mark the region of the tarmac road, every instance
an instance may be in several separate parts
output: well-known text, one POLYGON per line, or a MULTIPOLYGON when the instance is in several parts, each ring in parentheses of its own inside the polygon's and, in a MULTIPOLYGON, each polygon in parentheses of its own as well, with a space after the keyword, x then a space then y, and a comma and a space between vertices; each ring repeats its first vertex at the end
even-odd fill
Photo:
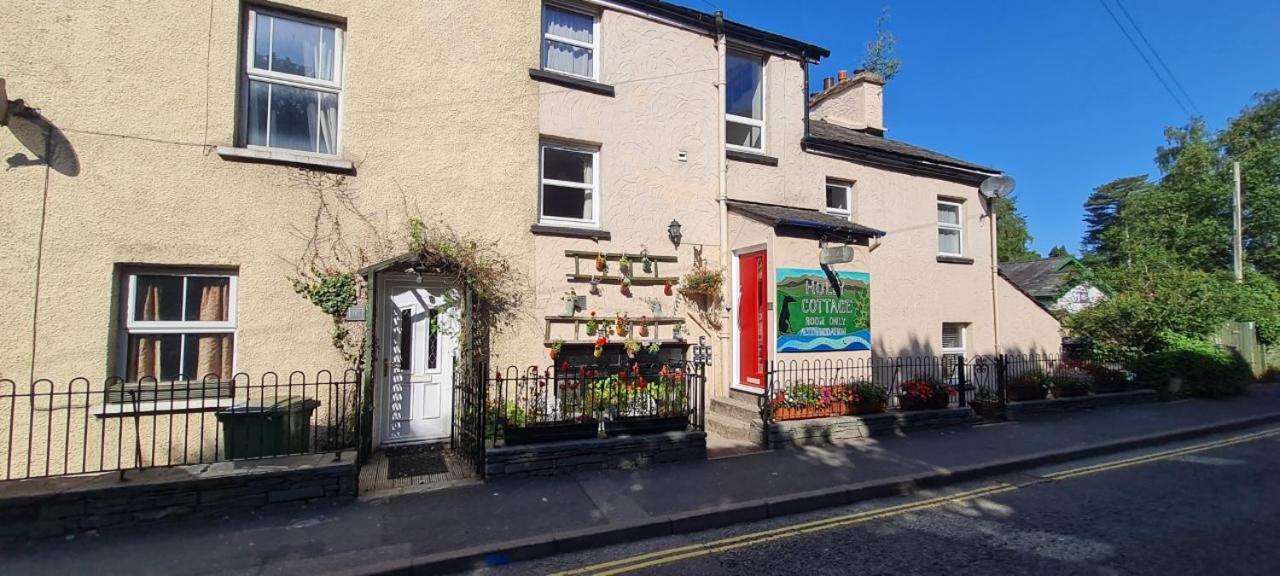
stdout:
POLYGON ((665 538, 478 571, 487 574, 537 574, 740 575, 787 574, 824 575, 1053 574, 1144 574, 1161 575, 1280 574, 1280 429, 1265 428, 1051 467, 929 494, 876 501, 813 514, 742 525, 678 538, 665 538))

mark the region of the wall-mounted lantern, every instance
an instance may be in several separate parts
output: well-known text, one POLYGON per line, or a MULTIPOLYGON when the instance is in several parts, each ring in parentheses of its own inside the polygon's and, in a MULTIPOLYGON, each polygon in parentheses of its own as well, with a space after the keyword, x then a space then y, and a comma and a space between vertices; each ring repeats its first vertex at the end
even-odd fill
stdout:
POLYGON ((676 220, 674 218, 668 226, 668 235, 673 244, 678 247, 682 239, 681 224, 676 220))

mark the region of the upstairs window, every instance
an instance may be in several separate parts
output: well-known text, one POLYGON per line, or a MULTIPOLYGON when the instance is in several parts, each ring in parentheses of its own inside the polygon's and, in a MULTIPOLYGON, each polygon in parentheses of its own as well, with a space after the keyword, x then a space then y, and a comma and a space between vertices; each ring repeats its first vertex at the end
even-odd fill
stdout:
POLYGON ((597 79, 598 19, 597 15, 579 11, 553 4, 544 4, 542 28, 543 35, 542 52, 542 69, 593 80, 597 79))
POLYGON ((543 143, 541 149, 540 221, 549 224, 563 224, 585 226, 598 226, 599 198, 597 170, 598 150, 556 143, 543 143))
POLYGON ((962 203, 939 200, 937 204, 938 234, 938 254, 946 256, 963 256, 963 234, 962 203))
POLYGON ((254 147, 285 149, 317 154, 337 155, 339 147, 339 118, 343 30, 331 24, 256 8, 248 11, 244 116, 244 132, 247 145, 254 147))
POLYGON ((728 149, 752 152, 764 152, 764 96, 763 91, 764 57, 730 49, 726 58, 726 100, 725 105, 726 145, 728 149))
POLYGON ((827 182, 826 187, 826 207, 828 213, 845 216, 850 215, 852 202, 851 186, 845 183, 833 182, 827 182))

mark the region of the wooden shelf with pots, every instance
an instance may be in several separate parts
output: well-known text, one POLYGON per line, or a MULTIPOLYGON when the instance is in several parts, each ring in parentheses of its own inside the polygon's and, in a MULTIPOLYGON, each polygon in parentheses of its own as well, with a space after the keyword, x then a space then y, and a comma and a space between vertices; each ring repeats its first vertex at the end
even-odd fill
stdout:
MULTIPOLYGON (((563 344, 594 344, 595 340, 593 336, 585 334, 585 326, 590 316, 572 316, 557 315, 545 317, 545 330, 544 335, 545 345, 549 345, 556 341, 551 336, 553 324, 573 324, 573 339, 563 339, 563 344)), ((687 319, 680 317, 662 316, 664 317, 646 317, 644 323, 648 324, 652 329, 656 330, 658 326, 679 326, 682 332, 687 319)), ((599 325, 607 328, 612 339, 621 339, 627 336, 617 336, 614 330, 614 321, 612 317, 602 317, 598 316, 596 320, 599 325)), ((640 340, 645 343, 655 341, 661 344, 684 343, 683 339, 655 339, 651 337, 645 337, 640 340)), ((639 318, 629 318, 628 334, 634 334, 639 318)), ((622 343, 620 341, 610 343, 622 343)))

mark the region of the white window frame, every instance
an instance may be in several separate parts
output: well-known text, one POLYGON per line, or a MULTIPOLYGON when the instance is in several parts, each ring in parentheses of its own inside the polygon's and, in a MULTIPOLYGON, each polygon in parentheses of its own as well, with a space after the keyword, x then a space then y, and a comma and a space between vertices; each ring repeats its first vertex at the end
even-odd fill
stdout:
POLYGON ((853 212, 853 188, 852 184, 845 182, 833 180, 826 180, 824 187, 824 197, 825 211, 830 214, 846 217, 851 217, 853 212), (847 208, 843 209, 835 208, 831 207, 827 198, 827 187, 832 187, 843 188, 845 192, 845 203, 847 208))
POLYGON ((957 224, 943 223, 941 219, 937 219, 938 234, 941 236, 941 230, 953 230, 959 232, 959 251, 954 253, 943 252, 940 245, 938 249, 938 254, 944 256, 954 256, 959 257, 964 255, 965 238, 964 227, 964 203, 939 198, 936 202, 938 207, 945 205, 955 207, 957 214, 957 224))
MULTIPOLYGON (((245 148, 260 150, 283 151, 287 153, 325 157, 338 157, 342 151, 344 106, 343 88, 344 68, 345 29, 336 23, 287 12, 256 7, 251 7, 246 11, 244 69, 242 85, 240 126, 245 148), (305 151, 270 146, 271 134, 269 125, 266 132, 267 146, 248 144, 250 81, 256 81, 335 94, 338 99, 338 116, 336 130, 335 150, 331 153, 305 151), (257 68, 254 61, 256 42, 256 18, 258 14, 279 18, 283 18, 334 29, 334 80, 328 81, 257 68)), ((270 100, 268 96, 268 125, 270 121, 270 100)), ((319 139, 319 129, 315 138, 319 139)))
MULTIPOLYGON (((127 379, 130 337, 134 335, 199 334, 233 334, 232 352, 233 375, 238 358, 237 350, 240 338, 236 337, 238 285, 238 273, 230 270, 224 271, 176 268, 131 268, 124 272, 124 318, 120 332, 119 353, 120 363, 117 371, 122 379, 127 379), (162 321, 135 321, 137 285, 137 276, 176 276, 183 278, 182 295, 183 299, 182 310, 185 316, 187 291, 187 279, 194 277, 229 278, 227 321, 188 321, 184 320, 162 321)), ((179 369, 185 364, 185 346, 181 346, 179 358, 179 369)), ((197 379, 201 375, 180 375, 180 379, 197 379)), ((229 380, 232 375, 221 375, 222 379, 229 380)))
POLYGON ((942 355, 965 355, 967 348, 967 334, 969 327, 969 323, 953 322, 943 322, 941 330, 942 340, 940 340, 942 355), (948 328, 953 326, 959 328, 960 345, 957 347, 945 347, 945 336, 948 328))
POLYGON ((544 224, 579 227, 599 227, 601 200, 600 196, 599 159, 599 149, 583 145, 576 145, 544 140, 539 145, 539 197, 538 214, 539 222, 544 224), (592 202, 592 218, 588 219, 565 218, 544 215, 544 210, 547 185, 567 187, 590 191, 592 202), (590 155, 592 164, 592 184, 576 182, 545 178, 545 150, 549 148, 590 155))
POLYGON ((966 357, 969 323, 943 322, 940 335, 941 363, 944 380, 949 384, 956 384, 960 381, 959 362, 966 357), (949 326, 959 326, 960 347, 945 347, 945 335, 949 326))
POLYGON ((543 71, 568 76, 598 81, 600 68, 600 13, 559 2, 544 2, 541 22, 542 38, 540 53, 540 67, 543 71), (590 50, 592 57, 591 75, 586 76, 546 67, 546 40, 549 40, 590 50), (571 12, 591 17, 593 21, 592 36, 593 42, 589 43, 553 34, 547 31, 546 12, 548 8, 571 12))
MULTIPOLYGON (((734 144, 724 143, 726 149, 742 152, 760 154, 765 153, 767 146, 767 129, 765 120, 768 116, 767 97, 767 56, 752 51, 735 48, 731 48, 724 53, 727 60, 729 52, 735 52, 741 55, 751 56, 759 61, 760 67, 761 120, 729 114, 726 105, 724 121, 746 125, 760 128, 760 147, 756 148, 734 144)), ((727 98, 727 83, 725 93, 727 98)), ((727 61, 725 65, 727 70, 727 61)))

